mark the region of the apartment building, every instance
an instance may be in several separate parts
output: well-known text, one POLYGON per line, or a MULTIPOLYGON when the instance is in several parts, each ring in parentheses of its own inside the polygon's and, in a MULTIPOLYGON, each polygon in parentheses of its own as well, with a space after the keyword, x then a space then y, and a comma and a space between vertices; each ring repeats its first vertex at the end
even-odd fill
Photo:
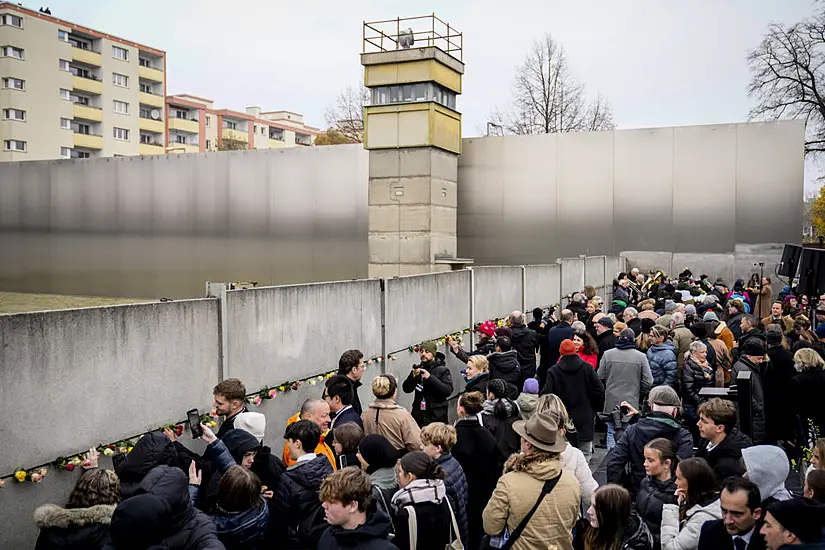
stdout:
POLYGON ((165 145, 165 52, 97 31, 12 3, 0 1, 0 148, 0 161, 11 161, 149 154, 164 154, 165 145))
POLYGON ((177 153, 221 150, 262 149, 312 145, 320 130, 305 124, 301 114, 285 111, 262 112, 260 107, 248 107, 244 113, 227 109, 215 109, 213 100, 188 94, 166 96, 166 112, 168 132, 168 151, 177 153))

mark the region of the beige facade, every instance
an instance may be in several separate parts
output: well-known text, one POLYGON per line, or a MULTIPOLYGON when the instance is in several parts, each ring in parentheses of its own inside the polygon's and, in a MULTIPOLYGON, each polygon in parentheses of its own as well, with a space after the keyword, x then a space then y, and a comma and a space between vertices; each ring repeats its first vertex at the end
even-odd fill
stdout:
POLYGON ((165 145, 163 108, 165 92, 165 52, 108 35, 7 2, 0 2, 0 128, 0 161, 10 161, 148 154, 163 154, 165 145), (142 135, 151 136, 142 142, 142 135))

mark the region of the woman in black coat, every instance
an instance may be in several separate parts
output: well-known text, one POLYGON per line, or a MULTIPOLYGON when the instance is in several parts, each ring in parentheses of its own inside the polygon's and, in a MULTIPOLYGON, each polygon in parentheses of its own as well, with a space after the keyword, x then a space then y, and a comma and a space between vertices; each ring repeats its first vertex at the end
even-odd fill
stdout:
POLYGON ((488 385, 487 399, 484 403, 483 409, 479 417, 481 424, 493 435, 497 442, 498 458, 499 469, 503 468, 504 464, 511 455, 520 451, 520 437, 513 429, 513 424, 521 418, 517 404, 508 397, 508 384, 502 379, 492 379, 488 385))
POLYGON ((677 504, 675 477, 675 464, 678 460, 672 442, 665 438, 656 438, 647 443, 644 448, 646 477, 642 481, 636 497, 636 509, 639 516, 647 525, 655 541, 655 547, 658 548, 661 525, 663 504, 677 504))
POLYGON ((188 472, 191 461, 184 448, 183 450, 175 446, 167 436, 157 432, 152 432, 145 435, 138 440, 131 452, 127 454, 118 454, 113 457, 114 470, 121 482, 121 493, 124 500, 134 495, 143 479, 149 471, 158 466, 165 465, 180 468, 182 472, 188 472))
POLYGON ((48 503, 37 508, 34 514, 34 520, 40 531, 34 550, 99 550, 110 541, 110 524, 113 512, 120 501, 120 483, 113 470, 97 469, 95 460, 95 468, 85 472, 78 480, 69 497, 67 505, 62 507, 48 503))
MULTIPOLYGON (((825 395, 825 363, 815 350, 810 348, 804 348, 797 351, 794 355, 794 362, 801 371, 789 381, 790 409, 802 420, 803 426, 807 426, 810 434, 810 428, 818 428, 818 434, 825 434, 825 408, 821 403, 822 396, 825 395)), ((808 441, 809 446, 813 445, 813 441, 808 441)))
POLYGON ((455 425, 457 440, 451 451, 453 456, 463 469, 468 487, 468 502, 467 511, 469 538, 468 550, 477 550, 484 535, 482 513, 494 490, 501 472, 496 456, 497 443, 495 437, 480 424, 478 416, 483 408, 484 398, 480 392, 463 393, 458 399, 457 412, 459 418, 455 425))

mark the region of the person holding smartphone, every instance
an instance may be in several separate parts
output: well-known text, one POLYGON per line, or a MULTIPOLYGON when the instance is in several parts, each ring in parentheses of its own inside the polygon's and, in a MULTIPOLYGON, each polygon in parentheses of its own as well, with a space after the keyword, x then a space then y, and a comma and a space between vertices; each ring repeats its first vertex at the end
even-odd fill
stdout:
POLYGON ((453 383, 450 371, 446 366, 444 354, 437 351, 436 343, 432 341, 422 343, 419 347, 421 362, 413 367, 410 373, 403 383, 402 388, 405 393, 414 393, 414 397, 411 414, 419 426, 423 427, 432 422, 448 422, 448 400, 453 391, 453 383))

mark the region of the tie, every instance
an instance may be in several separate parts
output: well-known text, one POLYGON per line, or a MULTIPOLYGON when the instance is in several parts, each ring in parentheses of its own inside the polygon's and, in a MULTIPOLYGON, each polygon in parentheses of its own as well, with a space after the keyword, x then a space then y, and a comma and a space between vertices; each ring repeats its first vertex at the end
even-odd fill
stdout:
POLYGON ((747 542, 743 539, 739 537, 735 537, 733 540, 735 550, 746 550, 747 544, 747 542))

